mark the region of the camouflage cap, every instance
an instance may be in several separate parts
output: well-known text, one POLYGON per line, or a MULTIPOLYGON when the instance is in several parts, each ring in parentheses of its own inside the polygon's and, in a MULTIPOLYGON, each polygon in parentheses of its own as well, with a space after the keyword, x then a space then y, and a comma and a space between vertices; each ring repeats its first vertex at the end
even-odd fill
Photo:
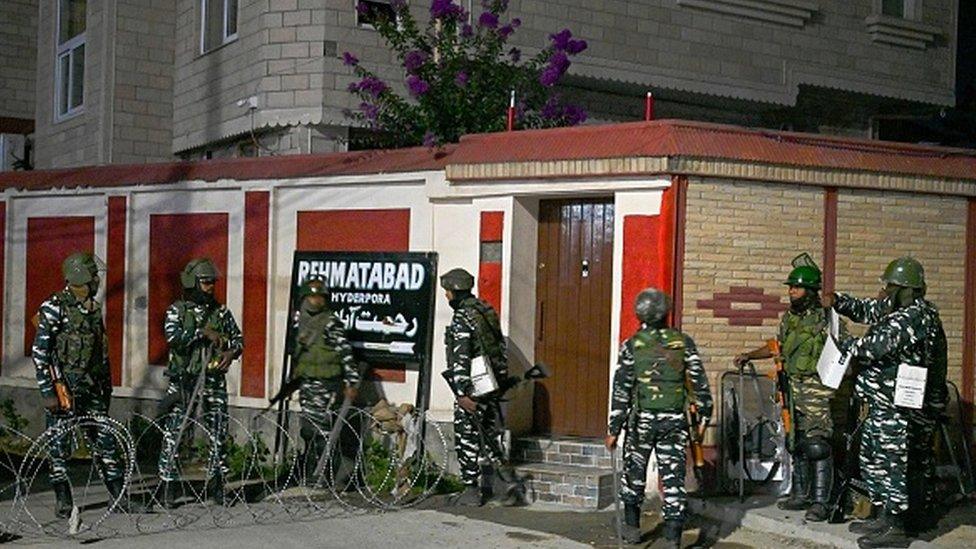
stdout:
POLYGON ((104 269, 104 263, 96 256, 89 252, 77 252, 68 256, 62 263, 62 269, 65 280, 70 284, 75 285, 80 285, 87 284, 96 278, 99 271, 104 269))
POLYGON ((647 324, 656 324, 665 318, 671 307, 670 298, 660 290, 655 288, 646 288, 639 293, 635 301, 634 310, 638 319, 647 324))
POLYGON ((190 289, 196 287, 198 279, 209 278, 215 279, 221 275, 217 268, 209 258, 196 258, 187 263, 180 275, 180 281, 183 288, 190 289))
POLYGON ((441 286, 446 290, 454 290, 458 291, 471 290, 474 285, 474 277, 467 270, 460 268, 456 268, 449 271, 440 277, 441 286))

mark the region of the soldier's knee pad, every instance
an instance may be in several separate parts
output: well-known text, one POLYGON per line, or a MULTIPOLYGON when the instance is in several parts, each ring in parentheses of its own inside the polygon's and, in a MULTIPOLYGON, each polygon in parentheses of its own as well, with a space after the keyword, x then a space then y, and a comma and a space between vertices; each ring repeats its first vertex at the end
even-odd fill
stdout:
POLYGON ((303 417, 300 423, 300 435, 302 439, 308 441, 314 439, 318 434, 318 430, 307 418, 303 417))
POLYGON ((829 458, 831 455, 831 447, 829 441, 821 437, 809 437, 803 446, 803 453, 810 461, 817 461, 829 458))

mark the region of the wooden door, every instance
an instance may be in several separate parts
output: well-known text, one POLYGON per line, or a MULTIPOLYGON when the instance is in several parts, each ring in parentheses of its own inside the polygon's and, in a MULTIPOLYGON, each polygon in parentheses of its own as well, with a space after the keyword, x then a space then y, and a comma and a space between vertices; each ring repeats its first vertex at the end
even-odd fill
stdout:
POLYGON ((534 429, 539 433, 580 436, 602 436, 606 430, 608 399, 614 207, 612 198, 541 201, 539 214, 535 357, 552 368, 551 377, 537 386, 534 401, 534 429))

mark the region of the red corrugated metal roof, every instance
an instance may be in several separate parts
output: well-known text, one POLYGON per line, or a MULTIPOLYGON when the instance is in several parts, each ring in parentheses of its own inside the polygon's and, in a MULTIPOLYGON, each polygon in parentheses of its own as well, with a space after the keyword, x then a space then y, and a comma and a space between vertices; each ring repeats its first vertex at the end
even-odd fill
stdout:
POLYGON ((188 162, 93 166, 52 170, 39 170, 24 172, 0 172, 0 188, 12 188, 36 190, 60 187, 101 187, 161 184, 195 180, 214 181, 221 179, 249 180, 260 179, 285 179, 316 176, 357 175, 434 170, 443 170, 455 145, 440 149, 416 148, 307 155, 297 155, 251 158, 222 159, 188 162))
POLYGON ((736 160, 759 163, 920 175, 943 178, 976 180, 976 151, 787 132, 751 129, 733 126, 674 120, 613 124, 464 136, 459 144, 435 150, 421 147, 395 150, 372 151, 136 165, 121 165, 0 173, 0 188, 43 189, 57 187, 91 187, 170 183, 191 180, 214 181, 220 179, 250 180, 440 170, 446 165, 637 157, 691 157, 736 160))
POLYGON ((654 121, 465 136, 450 160, 450 164, 468 164, 633 157, 667 157, 686 156, 811 167, 859 170, 963 179, 976 179, 976 151, 799 133, 752 129, 734 126, 675 120, 654 121))

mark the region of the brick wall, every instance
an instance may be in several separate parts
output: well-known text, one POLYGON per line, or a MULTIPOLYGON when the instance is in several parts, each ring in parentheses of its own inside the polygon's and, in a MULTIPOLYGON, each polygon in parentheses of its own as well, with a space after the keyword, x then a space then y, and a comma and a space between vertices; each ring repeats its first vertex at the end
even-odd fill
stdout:
POLYGON ((37 0, 6 0, 0 4, 0 83, 0 116, 29 119, 33 119, 34 113, 37 45, 37 23, 38 5, 37 0))
POLYGON ((843 191, 838 192, 838 225, 836 279, 836 289, 863 297, 876 296, 880 288, 879 277, 889 262, 900 255, 912 255, 922 263, 925 270, 928 287, 927 297, 938 306, 948 339, 949 353, 949 379, 957 383, 961 380, 966 214, 966 199, 865 191, 843 191))
POLYGON ((176 9, 170 1, 150 4, 140 0, 117 0, 115 83, 114 96, 112 163, 134 163, 172 160, 173 70, 176 9))
POLYGON ((776 336, 779 313, 787 307, 788 299, 783 282, 791 269, 790 261, 799 253, 807 251, 822 265, 824 191, 814 187, 728 181, 691 179, 688 184, 684 276, 683 329, 697 341, 715 394, 720 374, 730 369, 734 355, 762 345, 765 340, 776 336), (776 307, 763 320, 757 320, 757 310, 761 305, 740 301, 727 307, 716 307, 716 294, 728 293, 732 287, 748 287, 752 294, 741 292, 741 300, 756 299, 750 296, 761 291, 768 308, 776 307), (735 320, 715 316, 716 309, 734 309, 735 320), (754 325, 732 325, 746 322, 754 325))

